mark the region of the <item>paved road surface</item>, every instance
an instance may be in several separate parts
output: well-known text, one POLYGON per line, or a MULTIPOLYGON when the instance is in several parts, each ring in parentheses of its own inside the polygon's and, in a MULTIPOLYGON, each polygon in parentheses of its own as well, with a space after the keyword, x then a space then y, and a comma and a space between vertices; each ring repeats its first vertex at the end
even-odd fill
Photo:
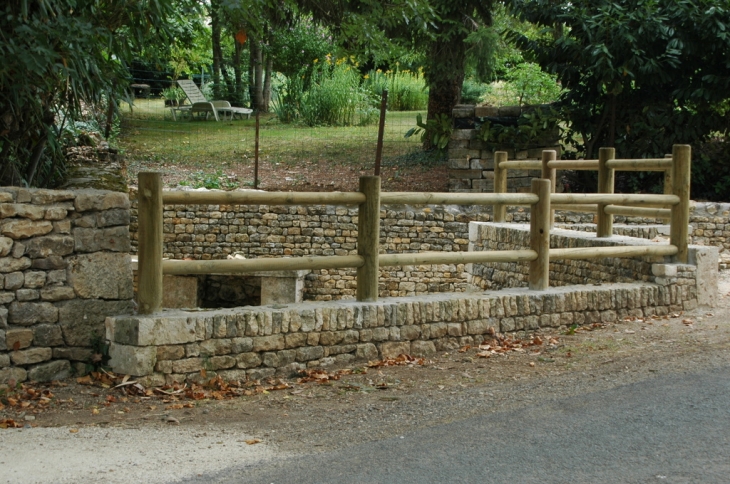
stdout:
POLYGON ((184 483, 425 483, 437 482, 496 483, 730 483, 730 367, 719 367, 696 374, 677 376, 659 375, 654 379, 584 396, 546 401, 516 410, 480 415, 429 428, 422 428, 390 439, 353 445, 343 449, 329 449, 316 454, 277 459, 253 466, 223 469, 217 474, 200 476, 184 483))

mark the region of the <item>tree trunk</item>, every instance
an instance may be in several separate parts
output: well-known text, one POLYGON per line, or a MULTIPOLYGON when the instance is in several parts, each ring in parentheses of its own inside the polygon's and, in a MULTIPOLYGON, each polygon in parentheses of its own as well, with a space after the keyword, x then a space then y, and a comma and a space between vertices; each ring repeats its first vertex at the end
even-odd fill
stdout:
POLYGON ((212 47, 213 53, 213 78, 214 86, 213 91, 215 99, 223 99, 223 88, 221 75, 221 71, 223 63, 223 57, 221 45, 221 33, 220 10, 219 0, 211 0, 210 12, 211 18, 212 47))
POLYGON ((273 60, 270 56, 266 56, 266 68, 263 87, 263 112, 268 112, 271 101, 272 89, 272 82, 273 60))
MULTIPOLYGON (((433 119, 442 114, 451 117, 453 108, 460 102, 462 86, 465 75, 465 64, 466 56, 464 40, 465 36, 454 36, 448 40, 435 40, 430 43, 428 58, 428 69, 425 76, 429 89, 428 108, 427 119, 433 119)), ((424 148, 429 150, 432 146, 429 138, 424 143, 424 148)))
POLYGON ((263 84, 263 50, 260 41, 252 39, 250 44, 253 73, 251 80, 253 91, 251 100, 253 110, 261 111, 264 107, 263 84))
POLYGON ((241 60, 242 58, 243 45, 236 41, 235 36, 234 37, 234 49, 232 62, 233 64, 234 73, 235 91, 233 97, 233 103, 237 106, 243 106, 244 94, 244 88, 243 84, 241 60))

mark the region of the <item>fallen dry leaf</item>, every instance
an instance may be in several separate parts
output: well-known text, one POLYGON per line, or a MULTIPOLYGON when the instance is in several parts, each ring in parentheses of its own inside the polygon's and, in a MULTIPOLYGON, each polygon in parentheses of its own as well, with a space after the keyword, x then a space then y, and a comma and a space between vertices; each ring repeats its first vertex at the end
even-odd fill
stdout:
POLYGON ((245 443, 249 445, 252 445, 260 443, 262 441, 259 439, 247 439, 249 440, 245 440, 245 443))

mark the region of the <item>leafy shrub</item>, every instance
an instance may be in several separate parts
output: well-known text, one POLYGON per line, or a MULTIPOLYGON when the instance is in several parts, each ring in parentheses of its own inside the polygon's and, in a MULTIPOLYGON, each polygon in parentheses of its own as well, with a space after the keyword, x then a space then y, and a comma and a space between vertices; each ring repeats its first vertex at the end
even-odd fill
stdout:
POLYGON ((481 102, 482 96, 486 93, 488 88, 485 84, 477 82, 468 78, 464 80, 462 87, 461 100, 462 104, 477 104, 481 102))
POLYGON ((691 196, 693 200, 706 200, 724 202, 730 201, 730 139, 717 139, 706 142, 698 148, 693 147, 693 153, 691 183, 691 196))
POLYGON ((437 114, 435 118, 429 119, 424 123, 420 112, 417 116, 417 127, 411 128, 405 133, 404 137, 407 138, 420 133, 422 143, 428 147, 432 147, 441 150, 445 150, 449 142, 451 134, 453 130, 451 117, 445 114, 437 114))
POLYGON ((537 64, 531 63, 521 63, 506 72, 504 81, 496 82, 489 85, 485 96, 489 104, 500 106, 521 105, 549 104, 558 100, 563 91, 562 87, 558 84, 554 75, 543 72, 537 64))
POLYGON ((512 146, 516 149, 523 149, 533 145, 538 145, 548 141, 552 142, 560 137, 560 113, 552 107, 536 107, 523 113, 517 118, 516 125, 495 124, 484 118, 479 127, 478 137, 492 147, 512 146))

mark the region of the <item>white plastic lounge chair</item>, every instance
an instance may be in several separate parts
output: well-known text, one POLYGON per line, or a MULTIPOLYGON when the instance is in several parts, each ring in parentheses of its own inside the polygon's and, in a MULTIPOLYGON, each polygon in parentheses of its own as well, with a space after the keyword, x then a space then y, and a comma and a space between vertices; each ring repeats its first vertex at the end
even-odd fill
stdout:
POLYGON ((191 118, 197 113, 205 113, 205 119, 212 113, 216 121, 220 121, 219 112, 223 115, 225 120, 225 114, 230 113, 231 119, 236 115, 243 116, 241 115, 246 114, 248 118, 252 112, 252 109, 231 107, 229 101, 208 101, 195 83, 191 80, 177 80, 178 84, 191 102, 190 106, 173 107, 172 110, 173 119, 176 120, 176 113, 190 113, 191 118))

